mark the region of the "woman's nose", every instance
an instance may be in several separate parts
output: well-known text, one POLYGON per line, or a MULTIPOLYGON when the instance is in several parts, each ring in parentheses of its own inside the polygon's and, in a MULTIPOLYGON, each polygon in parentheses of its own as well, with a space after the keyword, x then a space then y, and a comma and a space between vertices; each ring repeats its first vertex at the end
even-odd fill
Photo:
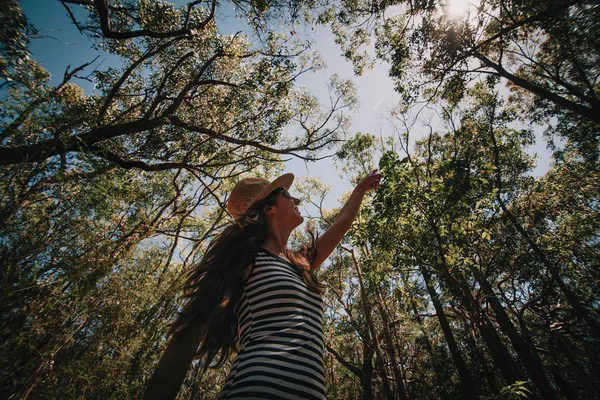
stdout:
POLYGON ((300 200, 298 198, 294 197, 293 196, 293 200, 295 205, 299 205, 300 204, 300 200))

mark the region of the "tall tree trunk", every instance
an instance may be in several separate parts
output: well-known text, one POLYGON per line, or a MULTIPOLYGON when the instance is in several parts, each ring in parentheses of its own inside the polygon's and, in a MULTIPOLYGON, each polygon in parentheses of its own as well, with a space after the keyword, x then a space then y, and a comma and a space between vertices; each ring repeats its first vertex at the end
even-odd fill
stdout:
POLYGON ((364 400, 372 400, 374 399, 372 387, 373 371, 372 361, 373 355, 373 351, 367 343, 367 339, 363 343, 363 361, 360 367, 344 359, 342 355, 326 343, 325 346, 329 353, 341 364, 357 377, 361 383, 362 394, 361 397, 364 400))
POLYGON ((365 341, 363 344, 363 362, 361 368, 361 373, 360 377, 362 389, 362 400, 374 400, 372 384, 373 378, 373 367, 372 363, 373 355, 373 349, 369 348, 368 344, 365 341))
MULTIPOLYGON (((510 340, 516 352, 543 398, 551 400, 558 399, 557 395, 546 375, 540 358, 535 348, 529 343, 523 339, 509 317, 490 285, 485 278, 479 276, 478 280, 487 300, 495 313, 500 327, 510 340)), ((481 275, 475 272, 475 276, 481 275)))
POLYGON ((519 380, 526 380, 524 375, 512 357, 487 315, 481 308, 480 304, 474 297, 464 279, 459 280, 450 274, 446 260, 446 256, 442 244, 443 242, 437 224, 431 218, 429 222, 436 239, 436 247, 438 252, 439 262, 437 270, 440 275, 448 284, 451 290, 461 303, 465 310, 468 310, 472 319, 477 327, 496 365, 500 370, 507 383, 511 384, 519 380))
MULTIPOLYGON (((479 363, 488 384, 489 388, 491 388, 492 392, 498 392, 500 389, 497 383, 497 379, 495 373, 490 369, 489 364, 482 351, 478 342, 474 324, 464 313, 460 312, 465 329, 468 333, 467 340, 475 356, 479 363)), ((452 309, 457 313, 459 311, 452 309)))
POLYGON ((364 283, 364 279, 360 263, 355 254, 354 250, 346 248, 343 249, 351 254, 352 260, 356 270, 361 294, 361 302, 364 314, 371 333, 373 346, 375 351, 378 368, 382 381, 383 389, 387 399, 394 399, 384 362, 383 353, 372 316, 372 312, 368 303, 368 295, 364 283))
POLYGON ((335 387, 336 383, 335 376, 336 371, 335 368, 334 356, 330 354, 329 361, 330 359, 330 371, 331 369, 330 378, 330 383, 331 387, 335 387))
POLYGON ((423 323, 416 306, 414 299, 411 296, 411 307, 420 330, 421 330, 427 351, 430 355, 435 376, 435 386, 441 389, 441 398, 449 398, 446 390, 446 382, 442 380, 442 376, 439 370, 438 357, 436 356, 428 336, 430 334, 424 329, 423 323))
POLYGON ((399 398, 402 400, 407 400, 407 396, 404 379, 398 367, 398 363, 396 354, 390 331, 390 325, 391 323, 387 312, 385 308, 384 300, 379 287, 376 287, 377 301, 377 306, 383 321, 383 330, 388 356, 392 362, 392 369, 396 383, 399 398))
POLYGON ((427 290, 433 303, 445 339, 450 351, 453 360, 458 372, 461 382, 465 399, 477 399, 479 398, 476 384, 472 377, 470 372, 463 358, 452 332, 443 307, 436 292, 431 283, 431 274, 422 266, 420 270, 426 285, 427 290))
MULTIPOLYGON (((564 346, 560 336, 551 331, 548 338, 548 344, 549 354, 555 363, 551 368, 556 381, 558 382, 563 397, 568 400, 576 400, 582 398, 581 394, 582 390, 575 385, 569 378, 565 377, 565 368, 575 372, 581 363, 568 347, 564 346), (565 358, 567 362, 565 364, 565 358)), ((598 380, 599 367, 598 362, 594 362, 595 365, 587 365, 583 368, 596 371, 596 383, 598 380)), ((590 398, 598 398, 599 394, 597 390, 596 393, 585 393, 590 398)))

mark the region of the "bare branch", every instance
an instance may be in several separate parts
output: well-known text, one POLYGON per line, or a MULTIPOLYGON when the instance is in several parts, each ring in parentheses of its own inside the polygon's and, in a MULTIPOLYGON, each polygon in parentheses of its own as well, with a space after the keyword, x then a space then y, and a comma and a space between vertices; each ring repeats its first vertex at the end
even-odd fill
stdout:
POLYGON ((107 96, 102 106, 98 115, 98 121, 102 120, 112 100, 122 85, 131 74, 141 63, 145 61, 164 50, 172 44, 176 42, 177 39, 174 39, 163 44, 152 51, 148 52, 142 56, 137 60, 130 65, 122 75, 118 81, 114 84, 107 96))

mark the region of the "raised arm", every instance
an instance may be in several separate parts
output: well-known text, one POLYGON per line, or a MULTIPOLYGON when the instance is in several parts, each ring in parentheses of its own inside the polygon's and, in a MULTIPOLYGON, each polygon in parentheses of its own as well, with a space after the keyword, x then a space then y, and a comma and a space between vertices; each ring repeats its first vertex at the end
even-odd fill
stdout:
POLYGON ((378 170, 374 170, 359 182, 337 216, 334 222, 317 241, 317 254, 311 266, 313 270, 319 267, 333 251, 349 229, 355 219, 366 192, 379 187, 380 181, 383 176, 376 171, 378 170))

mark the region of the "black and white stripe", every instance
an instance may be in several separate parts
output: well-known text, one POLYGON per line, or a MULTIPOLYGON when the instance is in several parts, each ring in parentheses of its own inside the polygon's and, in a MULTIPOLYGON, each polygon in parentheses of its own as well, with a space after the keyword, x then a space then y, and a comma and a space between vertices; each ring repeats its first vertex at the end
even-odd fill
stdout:
POLYGON ((323 362, 322 301, 320 296, 312 292, 300 278, 295 267, 283 259, 260 248, 257 255, 254 267, 244 286, 242 296, 236 308, 240 349, 221 394, 221 399, 325 399, 323 362))

